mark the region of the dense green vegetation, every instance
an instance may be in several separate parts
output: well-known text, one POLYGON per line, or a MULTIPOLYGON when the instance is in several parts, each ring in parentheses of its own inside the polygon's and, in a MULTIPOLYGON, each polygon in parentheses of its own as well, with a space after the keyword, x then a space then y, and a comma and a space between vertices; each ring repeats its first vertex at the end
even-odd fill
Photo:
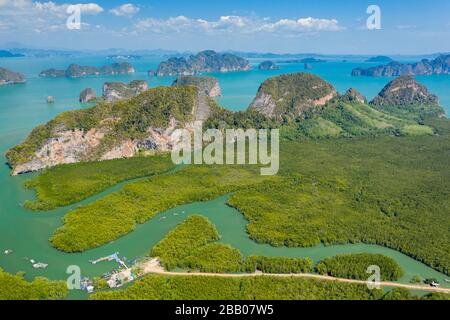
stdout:
POLYGON ((168 126, 171 116, 182 124, 192 120, 192 109, 197 103, 197 88, 190 86, 178 86, 176 87, 160 87, 151 89, 131 99, 117 101, 112 103, 100 102, 95 106, 90 108, 64 112, 46 124, 36 127, 24 142, 9 150, 6 155, 9 164, 13 167, 30 160, 39 149, 46 141, 54 136, 55 131, 80 129, 86 131, 93 128, 101 129, 107 132, 101 143, 85 156, 86 160, 97 160, 105 151, 109 150, 118 143, 127 139, 144 139, 148 134, 147 130, 151 126, 157 128, 163 128, 168 126))
POLYGON ((346 254, 328 258, 321 261, 316 267, 318 273, 337 277, 362 280, 366 280, 371 274, 366 273, 369 266, 378 266, 380 270, 381 281, 395 281, 402 277, 403 271, 396 261, 391 258, 378 254, 373 254, 361 253, 359 254, 346 254))
POLYGON ((269 277, 248 277, 230 278, 216 277, 148 275, 127 288, 122 290, 95 293, 89 297, 94 300, 379 300, 383 299, 398 300, 420 299, 425 300, 449 300, 449 295, 437 293, 430 294, 420 297, 411 295, 408 291, 397 289, 384 294, 382 290, 369 290, 366 285, 319 280, 315 279, 269 277))
POLYGON ((233 273, 240 272, 242 264, 243 258, 239 250, 231 247, 231 246, 220 243, 211 243, 194 249, 187 257, 185 257, 179 267, 187 268, 191 270, 197 270, 201 272, 220 273, 233 273))
POLYGON ((409 291, 405 289, 401 288, 394 288, 385 294, 382 299, 385 300, 448 300, 450 299, 450 295, 449 294, 441 293, 437 293, 435 292, 421 296, 416 296, 414 295, 409 291))
POLYGON ((179 268, 205 272, 223 273, 240 272, 243 258, 239 251, 227 245, 220 243, 212 243, 221 239, 214 225, 205 217, 195 215, 189 217, 174 229, 152 249, 151 256, 160 258, 161 262, 165 269, 170 270, 179 268))
POLYGON ((431 135, 434 134, 433 128, 425 125, 421 125, 414 121, 404 119, 373 108, 363 103, 346 101, 346 96, 331 100, 325 107, 307 111, 304 115, 281 127, 282 136, 289 140, 308 139, 320 139, 338 137, 348 138, 353 137, 368 136, 373 137, 390 135, 401 136, 431 135))
POLYGON ((158 213, 185 203, 210 200, 227 193, 232 192, 244 187, 267 180, 276 179, 276 177, 264 177, 259 174, 259 168, 255 166, 191 166, 171 174, 152 177, 128 184, 120 190, 90 204, 78 208, 68 213, 64 219, 64 225, 58 229, 51 239, 52 244, 58 249, 69 252, 82 251, 99 246, 115 239, 133 230, 137 224, 142 223, 153 217, 158 213))
POLYGON ((312 246, 320 243, 331 244, 364 242, 382 245, 396 249, 425 263, 438 270, 448 273, 450 262, 450 256, 447 249, 449 222, 448 218, 450 191, 449 185, 450 177, 450 137, 445 135, 438 137, 426 136, 418 137, 363 139, 288 143, 281 146, 280 173, 285 179, 283 183, 267 183, 237 192, 230 198, 230 204, 239 209, 249 221, 247 229, 251 237, 257 241, 278 246, 312 246))
POLYGON ((92 295, 90 299, 129 300, 225 300, 340 300, 381 299, 383 294, 381 290, 369 290, 365 285, 297 278, 263 277, 247 277, 233 278, 186 276, 178 276, 170 277, 154 275, 149 275, 124 290, 97 293, 92 295))
POLYGON ((407 117, 393 115, 382 110, 378 110, 364 103, 350 100, 348 96, 344 95, 335 98, 328 102, 326 106, 316 108, 303 111, 301 116, 292 118, 285 118, 280 122, 268 117, 257 111, 253 110, 234 112, 225 109, 215 108, 211 117, 205 123, 205 128, 257 128, 279 128, 281 132, 281 137, 286 140, 314 140, 334 138, 370 137, 387 136, 406 136, 433 135, 435 131, 434 127, 407 117))
POLYGON ((221 239, 214 225, 207 219, 201 216, 195 215, 189 217, 181 223, 173 230, 152 249, 151 254, 154 257, 160 257, 162 264, 167 270, 171 270, 177 267, 182 267, 182 263, 183 259, 192 253, 196 249, 205 245, 210 242, 221 239))
POLYGON ((394 288, 383 296, 383 300, 414 300, 414 297, 410 291, 406 289, 402 288, 394 288))
POLYGON ((67 286, 64 281, 50 281, 45 278, 36 278, 31 282, 25 281, 22 274, 13 275, 5 272, 0 268, 0 300, 59 300, 64 299, 68 292, 67 286))
POLYGON ((240 210, 249 221, 248 230, 250 236, 257 241, 278 246, 313 246, 321 243, 333 244, 365 242, 391 247, 419 260, 438 270, 448 273, 450 258, 447 248, 449 240, 448 228, 450 165, 450 137, 446 134, 449 122, 433 121, 439 125, 439 136, 401 137, 388 137, 287 142, 281 143, 280 174, 259 185, 262 179, 257 168, 224 166, 217 167, 191 166, 172 174, 148 179, 128 185, 121 190, 93 203, 70 212, 65 219, 65 224, 52 239, 54 246, 65 251, 82 251, 108 242, 132 230, 135 225, 153 217, 156 213, 184 203, 207 200, 236 190, 229 203, 240 210))
POLYGON ((243 268, 243 271, 252 273, 258 270, 264 273, 273 273, 277 274, 288 273, 309 273, 313 271, 313 263, 311 259, 305 258, 297 258, 275 257, 251 256, 246 258, 243 268))
POLYGON ((266 117, 262 114, 256 111, 245 111, 233 112, 216 106, 212 111, 212 116, 208 118, 204 125, 205 128, 225 129, 229 128, 250 129, 263 129, 276 128, 280 125, 275 121, 271 119, 266 117))
POLYGON ((153 175, 165 172, 174 167, 169 155, 159 155, 161 156, 143 157, 137 157, 129 159, 120 159, 107 161, 88 163, 80 163, 56 166, 46 170, 42 173, 26 183, 26 186, 36 190, 37 200, 25 202, 25 207, 35 210, 49 210, 78 202, 90 196, 108 188, 124 180, 153 175))

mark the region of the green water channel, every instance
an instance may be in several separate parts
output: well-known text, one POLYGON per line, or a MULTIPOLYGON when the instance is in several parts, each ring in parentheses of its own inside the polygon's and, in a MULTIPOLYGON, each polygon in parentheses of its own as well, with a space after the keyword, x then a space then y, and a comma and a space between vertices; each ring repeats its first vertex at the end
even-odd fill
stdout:
MULTIPOLYGON (((407 284, 414 275, 418 275, 424 278, 437 278, 444 286, 448 286, 444 281, 446 276, 419 262, 397 251, 380 246, 363 244, 354 244, 300 248, 275 247, 264 244, 259 244, 250 239, 246 231, 247 220, 236 210, 226 205, 229 194, 210 201, 188 204, 160 213, 156 217, 137 227, 133 232, 106 245, 81 253, 70 254, 61 252, 51 247, 48 240, 56 228, 61 226, 63 216, 70 210, 78 206, 89 203, 119 189, 129 181, 121 183, 105 191, 74 205, 45 213, 32 212, 21 207, 20 203, 35 196, 33 192, 23 188, 23 182, 31 176, 0 177, 10 181, 8 192, 2 194, 4 207, 8 210, 2 212, 2 222, 0 226, 0 265, 5 271, 12 272, 25 271, 27 280, 39 276, 43 276, 53 279, 67 279, 66 271, 68 266, 75 265, 80 266, 83 276, 98 276, 115 268, 116 264, 112 262, 106 262, 93 265, 88 261, 117 252, 128 258, 140 257, 146 255, 152 247, 180 222, 190 215, 195 214, 200 214, 206 217, 215 224, 221 236, 221 242, 228 244, 240 250, 244 256, 255 255, 297 257, 309 257, 316 262, 324 258, 344 253, 378 253, 391 257, 397 261, 404 270, 406 275, 399 281, 407 284), (48 269, 34 269, 29 261, 29 258, 49 264, 48 269), (2 253, 6 249, 12 249, 13 253, 9 255, 2 253)), ((83 297, 74 292, 71 296, 76 298, 83 297)))

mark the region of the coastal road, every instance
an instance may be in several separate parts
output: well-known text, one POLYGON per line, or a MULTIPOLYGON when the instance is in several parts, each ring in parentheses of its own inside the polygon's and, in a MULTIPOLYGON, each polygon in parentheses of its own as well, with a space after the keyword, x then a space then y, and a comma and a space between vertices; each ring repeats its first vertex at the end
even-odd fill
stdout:
MULTIPOLYGON (((171 272, 164 270, 160 265, 150 264, 144 267, 144 273, 148 273, 173 276, 199 276, 235 278, 244 277, 258 277, 262 276, 279 277, 286 277, 309 278, 330 281, 363 284, 367 284, 367 281, 350 279, 332 277, 323 275, 302 273, 298 274, 271 274, 256 272, 258 273, 244 274, 225 274, 211 273, 189 272, 171 272)), ((412 290, 418 290, 430 292, 437 292, 450 294, 450 289, 420 285, 396 283, 397 282, 381 282, 378 284, 382 287, 402 288, 412 290)), ((375 284, 372 281, 371 284, 375 284)))

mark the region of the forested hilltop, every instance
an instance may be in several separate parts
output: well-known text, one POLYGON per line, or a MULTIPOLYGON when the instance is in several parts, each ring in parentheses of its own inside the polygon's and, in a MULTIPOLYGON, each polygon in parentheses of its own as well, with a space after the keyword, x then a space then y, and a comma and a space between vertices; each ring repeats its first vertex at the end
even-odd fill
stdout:
POLYGON ((187 126, 195 120, 201 120, 208 116, 211 108, 215 107, 213 100, 201 93, 197 87, 189 86, 175 86, 173 87, 161 87, 150 89, 131 99, 112 102, 99 102, 96 106, 86 109, 64 112, 46 124, 36 127, 24 142, 8 151, 6 156, 14 174, 38 170, 60 164, 131 157, 147 151, 168 151, 170 147, 170 138, 175 129, 187 126))
MULTIPOLYGON (((439 99, 411 77, 401 77, 388 84, 372 102, 367 103, 367 99, 354 89, 350 89, 343 95, 339 95, 333 86, 316 76, 306 73, 294 73, 271 78, 264 82, 247 111, 233 112, 220 108, 207 94, 203 87, 195 84, 204 80, 190 78, 189 83, 195 86, 178 85, 150 89, 131 99, 108 103, 101 102, 89 109, 65 112, 46 124, 35 128, 24 142, 8 151, 6 155, 13 174, 35 171, 60 164, 85 161, 115 159, 134 156, 143 151, 171 151, 170 141, 176 128, 189 127, 194 120, 206 120, 205 128, 218 128, 224 124, 229 127, 240 128, 280 128, 284 139, 316 139, 346 137, 391 135, 399 136, 416 135, 432 135, 438 133, 434 127, 425 124, 424 119, 443 117, 445 112, 439 105, 439 99)), ((213 79, 206 79, 212 83, 213 79)))

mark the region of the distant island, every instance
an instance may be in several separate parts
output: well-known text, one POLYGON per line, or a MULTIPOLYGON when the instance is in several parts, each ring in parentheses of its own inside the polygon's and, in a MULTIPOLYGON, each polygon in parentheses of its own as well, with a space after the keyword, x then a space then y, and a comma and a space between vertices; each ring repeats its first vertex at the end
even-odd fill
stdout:
POLYGON ((110 55, 109 54, 108 59, 121 60, 136 60, 141 59, 141 56, 137 55, 110 55))
POLYGON ((273 61, 267 60, 269 61, 263 61, 263 62, 259 64, 258 69, 261 70, 275 70, 279 69, 279 65, 278 67, 273 61))
POLYGON ((369 76, 374 77, 393 76, 416 75, 450 74, 450 54, 446 55, 441 55, 433 60, 424 59, 419 62, 409 64, 405 64, 398 62, 392 62, 388 64, 364 69, 365 68, 357 68, 352 70, 351 76, 369 76))
POLYGON ((193 75, 210 72, 225 72, 246 71, 251 69, 251 66, 248 60, 242 58, 232 54, 227 53, 221 54, 211 50, 203 51, 196 55, 192 55, 186 59, 183 57, 175 57, 171 58, 166 61, 161 63, 156 71, 150 71, 149 76, 170 76, 193 75))
POLYGON ((131 64, 124 62, 120 63, 115 63, 111 65, 105 66, 99 68, 90 66, 82 66, 74 64, 71 64, 66 70, 50 69, 42 71, 39 75, 40 77, 51 78, 67 77, 68 78, 77 78, 86 76, 105 75, 118 75, 131 74, 135 72, 134 68, 131 64))
POLYGON ((22 54, 14 54, 9 51, 4 50, 0 50, 0 58, 11 58, 20 57, 24 57, 24 55, 22 54))
POLYGON ((15 84, 21 84, 26 82, 25 77, 25 76, 19 73, 0 67, 0 86, 2 85, 15 84))
POLYGON ((307 58, 299 59, 287 60, 281 61, 279 62, 288 63, 309 63, 307 64, 314 63, 321 63, 326 62, 326 60, 314 58, 315 57, 311 57, 307 58))
POLYGON ((372 57, 364 61, 367 62, 371 62, 386 63, 393 62, 394 60, 387 56, 374 56, 376 57, 372 57))

